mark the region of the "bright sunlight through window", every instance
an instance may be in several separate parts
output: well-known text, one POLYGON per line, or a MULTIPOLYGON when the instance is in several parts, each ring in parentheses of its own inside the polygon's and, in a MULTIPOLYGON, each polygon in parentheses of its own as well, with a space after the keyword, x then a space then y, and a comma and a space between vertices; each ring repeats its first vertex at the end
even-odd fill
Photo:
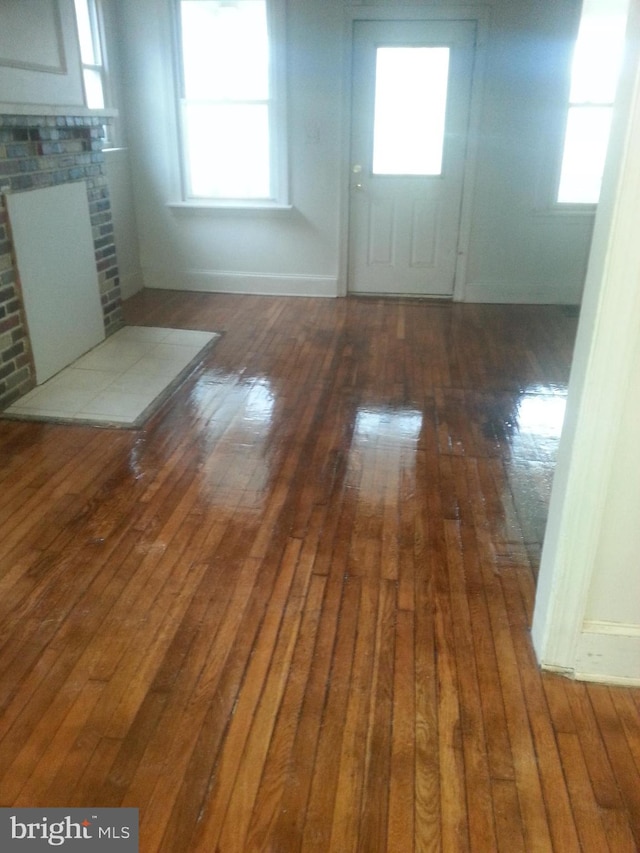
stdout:
POLYGON ((379 175, 441 175, 444 139, 449 60, 449 47, 379 47, 377 51, 374 120, 373 173, 379 175))
POLYGON ((585 0, 573 61, 570 96, 560 180, 557 201, 561 203, 580 204, 596 204, 599 198, 608 144, 611 120, 623 49, 626 18, 627 0, 585 0))
POLYGON ((183 78, 182 121, 187 197, 200 199, 261 201, 274 200, 277 195, 274 143, 276 118, 272 93, 271 62, 266 0, 183 0, 180 4, 183 78))
POLYGON ((75 7, 78 33, 80 45, 86 105, 92 109, 103 109, 105 105, 104 65, 102 55, 99 30, 98 12, 95 0, 75 0, 75 7))

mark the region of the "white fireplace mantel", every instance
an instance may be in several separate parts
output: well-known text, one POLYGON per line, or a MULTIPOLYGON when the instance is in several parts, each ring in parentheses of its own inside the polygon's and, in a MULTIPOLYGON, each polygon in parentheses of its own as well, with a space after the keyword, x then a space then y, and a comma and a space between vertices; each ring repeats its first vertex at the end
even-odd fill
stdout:
POLYGON ((14 103, 10 103, 0 102, 0 115, 4 115, 11 116, 15 115, 28 116, 69 116, 107 118, 118 118, 118 110, 114 109, 91 109, 84 106, 72 105, 57 105, 14 103))

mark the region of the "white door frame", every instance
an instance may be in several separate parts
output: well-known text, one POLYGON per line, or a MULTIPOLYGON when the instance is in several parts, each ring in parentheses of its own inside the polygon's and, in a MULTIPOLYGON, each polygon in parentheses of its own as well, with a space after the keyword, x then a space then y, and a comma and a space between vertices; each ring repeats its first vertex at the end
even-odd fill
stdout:
POLYGON ((469 111, 469 124, 466 159, 464 169, 461 211, 453 295, 453 301, 463 301, 465 297, 467 263, 471 231, 471 222, 477 158, 477 144, 481 110, 481 100, 490 9, 488 6, 451 6, 433 7, 401 5, 391 7, 361 5, 345 9, 344 40, 345 58, 344 62, 345 76, 344 85, 343 116, 342 165, 340 182, 341 192, 341 230, 338 287, 338 296, 346 296, 348 291, 348 268, 350 205, 350 158, 352 115, 352 48, 354 22, 359 21, 400 21, 404 20, 439 21, 470 21, 476 23, 477 32, 469 111))
POLYGON ((612 474, 612 466, 631 375, 635 368, 640 316, 640 299, 636 274, 640 266, 640 245, 637 239, 640 178, 640 8, 631 3, 625 61, 614 112, 609 151, 597 214, 574 355, 565 420, 560 445, 538 580, 532 630, 533 646, 542 667, 583 679, 639 685, 638 650, 640 643, 637 627, 614 623, 613 637, 626 645, 612 646, 605 631, 609 622, 590 629, 585 620, 612 474), (590 634, 589 654, 579 654, 582 640, 590 634))

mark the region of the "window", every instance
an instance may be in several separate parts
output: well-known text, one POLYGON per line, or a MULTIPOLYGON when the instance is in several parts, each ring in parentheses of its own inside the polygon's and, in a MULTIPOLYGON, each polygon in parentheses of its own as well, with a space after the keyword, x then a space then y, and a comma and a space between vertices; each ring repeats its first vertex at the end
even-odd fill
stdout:
POLYGON ((277 0, 181 0, 179 7, 182 82, 181 117, 185 188, 186 199, 203 199, 222 202, 270 204, 286 202, 286 192, 282 86, 278 86, 274 46, 281 40, 278 36, 280 15, 277 0))
POLYGON ((449 47, 378 47, 376 54, 376 73, 374 118, 373 173, 379 175, 398 175, 433 176, 441 174, 444 140, 449 61, 449 47))
POLYGON ((94 109, 103 109, 105 105, 105 71, 100 34, 100 25, 98 11, 95 0, 75 0, 76 18, 80 45, 85 101, 87 107, 94 109))
POLYGON ((599 197, 608 144, 610 127, 624 41, 627 0, 584 0, 582 16, 573 59, 569 107, 565 132, 564 147, 557 201, 563 204, 597 204, 599 197))

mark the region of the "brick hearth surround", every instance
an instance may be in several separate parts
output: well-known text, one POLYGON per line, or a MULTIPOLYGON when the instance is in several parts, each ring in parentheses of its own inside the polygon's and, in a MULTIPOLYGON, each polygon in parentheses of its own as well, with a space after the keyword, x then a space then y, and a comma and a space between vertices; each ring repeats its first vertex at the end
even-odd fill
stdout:
POLYGON ((104 125, 109 119, 80 109, 78 115, 47 110, 46 114, 12 114, 3 108, 0 118, 0 411, 35 386, 35 376, 15 255, 12 244, 4 193, 22 191, 78 181, 86 182, 105 329, 107 336, 122 326, 122 306, 111 209, 103 149, 104 125))

